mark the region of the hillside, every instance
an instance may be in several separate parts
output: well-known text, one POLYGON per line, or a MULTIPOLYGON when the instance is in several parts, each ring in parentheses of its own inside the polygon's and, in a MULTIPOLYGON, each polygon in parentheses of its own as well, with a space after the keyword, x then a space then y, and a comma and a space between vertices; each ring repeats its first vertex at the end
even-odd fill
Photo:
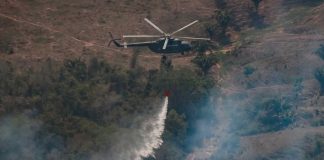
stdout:
POLYGON ((166 89, 171 90, 168 114, 166 118, 166 128, 162 137, 164 142, 154 155, 145 159, 159 159, 163 160, 182 159, 190 160, 255 159, 321 159, 324 154, 324 48, 320 47, 324 42, 324 0, 262 0, 257 11, 251 0, 194 0, 158 0, 154 1, 146 0, 67 0, 63 1, 43 0, 5 0, 0 2, 0 55, 1 77, 0 120, 5 125, 0 125, 0 130, 6 133, 27 132, 26 137, 19 134, 8 134, 0 135, 0 142, 8 142, 11 147, 1 146, 0 159, 89 159, 93 160, 108 159, 124 159, 131 156, 145 141, 146 134, 138 128, 157 112, 161 101, 161 92, 166 89), (153 53, 146 48, 122 49, 107 45, 110 31, 117 37, 123 34, 158 34, 155 30, 142 19, 146 17, 165 30, 171 32, 197 19, 201 22, 179 34, 200 37, 210 36, 214 41, 208 44, 206 55, 217 59, 217 63, 206 74, 192 61, 197 55, 194 50, 190 55, 172 55, 172 67, 160 65, 161 56, 153 53), (224 24, 224 33, 218 33, 217 26, 224 24), (32 147, 25 151, 21 149, 31 142, 32 147), (21 143, 10 143, 12 139, 20 139, 21 143), (12 156, 18 149, 20 154, 12 156), (38 151, 39 146, 46 148, 38 151))
MULTIPOLYGON (((308 5, 302 2, 266 1, 260 5, 260 13, 265 16, 265 22, 268 26, 263 29, 242 31, 242 37, 243 45, 235 57, 229 58, 223 63, 226 71, 221 80, 223 96, 216 98, 217 106, 221 108, 216 110, 216 114, 220 116, 217 127, 213 130, 214 136, 210 139, 206 139, 202 148, 196 150, 190 157, 194 159, 305 159, 321 159, 323 142, 321 138, 324 133, 322 126, 323 113, 320 87, 320 83, 315 77, 316 69, 323 67, 323 60, 315 53, 324 42, 323 31, 323 19, 320 15, 324 9, 324 4, 319 3, 308 5), (287 116, 293 118, 293 122, 286 127, 265 131, 255 131, 254 128, 262 128, 261 124, 256 123, 261 117, 254 118, 249 116, 261 116, 253 113, 258 111, 261 103, 269 107, 276 104, 275 100, 283 107, 291 104, 294 108, 289 111, 287 116)), ((280 118, 275 118, 266 123, 275 125, 280 118)), ((287 123, 284 121, 279 123, 287 123)))
MULTIPOLYGON (((103 57, 112 62, 127 63, 131 56, 132 50, 122 50, 107 46, 110 39, 108 32, 112 32, 117 37, 123 34, 156 34, 156 31, 144 21, 145 17, 151 18, 151 20, 165 30, 171 32, 196 19, 203 20, 209 18, 213 14, 214 6, 213 2, 208 0, 202 0, 193 2, 187 1, 178 2, 168 1, 136 1, 130 2, 129 0, 115 1, 76 1, 72 0, 66 1, 39 1, 35 0, 27 1, 17 1, 5 0, 0 3, 1 31, 3 43, 10 45, 13 49, 14 54, 9 56, 1 55, 3 59, 10 59, 19 60, 23 63, 37 61, 48 58, 57 59, 61 59, 64 57, 88 57, 93 55, 103 57)), ((147 49, 141 50, 140 65, 147 66, 152 66, 153 63, 145 63, 154 60, 158 65, 159 56, 152 54, 147 49)), ((198 35, 202 32, 197 32, 197 26, 188 32, 191 35, 198 35)))

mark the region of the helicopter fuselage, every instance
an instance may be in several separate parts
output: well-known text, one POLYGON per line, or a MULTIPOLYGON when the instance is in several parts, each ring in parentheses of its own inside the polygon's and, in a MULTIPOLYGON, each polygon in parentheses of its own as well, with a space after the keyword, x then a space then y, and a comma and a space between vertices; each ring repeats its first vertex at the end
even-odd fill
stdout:
POLYGON ((164 39, 159 39, 161 40, 156 41, 156 43, 149 44, 148 47, 151 51, 158 53, 182 53, 190 51, 192 48, 191 44, 189 42, 176 39, 170 39, 166 48, 164 49, 163 50, 164 39))

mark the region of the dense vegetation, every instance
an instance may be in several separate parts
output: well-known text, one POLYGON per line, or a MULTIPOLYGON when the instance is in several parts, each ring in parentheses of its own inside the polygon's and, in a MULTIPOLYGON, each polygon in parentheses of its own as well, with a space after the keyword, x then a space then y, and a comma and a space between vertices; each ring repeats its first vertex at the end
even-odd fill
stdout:
POLYGON ((321 44, 319 48, 315 51, 315 55, 316 53, 323 61, 324 59, 324 44, 321 44))
MULTIPOLYGON (((128 70, 117 66, 113 66, 104 61, 94 58, 88 61, 78 59, 72 60, 66 60, 62 63, 49 60, 38 65, 33 69, 20 68, 8 62, 0 61, 0 116, 2 122, 13 123, 9 126, 17 126, 21 128, 25 123, 32 124, 42 123, 35 131, 37 136, 30 136, 38 146, 44 146, 41 153, 37 153, 37 159, 46 159, 53 154, 53 150, 58 151, 55 155, 57 159, 88 159, 93 154, 111 149, 115 143, 115 136, 122 132, 132 132, 136 118, 148 116, 153 109, 151 103, 160 99, 165 89, 171 90, 171 95, 169 102, 169 110, 164 138, 165 142, 157 154, 162 159, 183 158, 189 150, 186 144, 189 143, 189 137, 195 133, 195 122, 203 118, 202 115, 213 114, 205 107, 210 88, 214 87, 212 79, 207 76, 199 76, 197 72, 186 69, 152 70, 147 71, 139 67, 128 70)), ((0 139, 0 150, 5 152, 0 152, 0 159, 8 159, 14 154, 19 159, 27 159, 20 144, 5 145, 8 139, 0 139)), ((27 124, 27 128, 34 127, 27 124)))
MULTIPOLYGON (((216 91, 214 81, 209 75, 210 69, 226 55, 216 53, 214 49, 231 43, 230 34, 233 29, 239 31, 239 27, 235 26, 232 10, 226 7, 226 0, 216 0, 218 10, 204 23, 205 30, 212 39, 218 42, 215 48, 211 48, 211 44, 205 42, 199 43, 193 48, 200 54, 191 61, 201 70, 181 69, 173 68, 171 60, 162 58, 160 70, 147 70, 136 66, 139 50, 135 50, 135 55, 131 58, 130 69, 112 65, 103 60, 95 58, 88 60, 75 59, 62 62, 48 60, 30 68, 22 68, 10 62, 0 61, 0 159, 90 159, 94 154, 114 151, 114 146, 119 142, 118 135, 131 135, 138 126, 138 122, 142 121, 159 107, 155 103, 161 102, 163 90, 170 90, 169 109, 166 121, 166 126, 163 136, 164 143, 156 152, 156 159, 165 160, 177 160, 186 159, 187 154, 191 152, 193 146, 197 146, 205 137, 214 136, 211 129, 218 125, 214 113, 218 111, 208 105, 211 90, 216 91), (206 128, 204 134, 200 134, 202 126, 206 128)), ((230 99, 231 103, 225 106, 225 110, 235 110, 224 114, 230 114, 228 130, 221 146, 220 152, 228 152, 230 158, 222 158, 221 154, 215 153, 213 159, 234 159, 233 148, 238 148, 240 141, 239 137, 283 130, 293 126, 300 116, 313 116, 306 113, 297 113, 297 102, 303 88, 302 79, 298 79, 294 85, 292 95, 273 97, 257 97, 245 106, 244 102, 248 98, 243 95, 227 95, 219 98, 230 99)), ((312 139, 305 139, 312 143, 301 150, 306 152, 306 158, 323 157, 324 137, 316 137, 312 139), (312 151, 308 153, 307 148, 312 151)), ((258 12, 259 5, 265 1, 259 0, 252 0, 254 8, 249 11, 251 27, 261 28, 265 26, 262 12, 258 12)), ((13 54, 17 51, 12 40, 0 40, 0 52, 7 54, 13 54)), ((242 73, 247 79, 258 76, 256 71, 262 71, 262 67, 246 65, 242 73)), ((321 85, 321 95, 324 95, 324 68, 320 67, 313 74, 321 85)), ((287 0, 283 4, 296 3, 302 5, 317 5, 324 0, 287 0)), ((259 87, 254 81, 249 81, 245 84, 242 80, 247 89, 259 87)), ((322 45, 315 53, 324 59, 324 46, 322 45)), ((291 153, 283 148, 283 153, 275 153, 274 156, 291 153)), ((45 40, 41 38, 34 41, 41 44, 45 40)), ((315 125, 324 125, 322 119, 315 125)), ((223 135, 217 133, 216 138, 223 135)), ((239 58, 234 62, 241 62, 239 58)), ((270 158, 279 159, 279 156, 270 158)), ((318 110, 314 114, 320 114, 318 110)), ((149 160, 155 158, 149 156, 149 160)), ((224 85, 225 89, 230 88, 224 85)))
POLYGON ((232 126, 233 132, 237 132, 237 134, 242 135, 251 135, 268 132, 278 131, 286 128, 292 124, 296 121, 296 111, 291 102, 292 100, 285 99, 281 99, 275 97, 271 98, 265 98, 255 101, 250 107, 246 108, 240 108, 234 113, 235 115, 233 121, 234 126, 232 126), (242 126, 246 126, 243 129, 242 126))
POLYGON ((316 79, 317 79, 320 84, 321 88, 320 93, 322 96, 324 93, 324 67, 319 67, 321 68, 317 68, 315 71, 314 75, 316 79))

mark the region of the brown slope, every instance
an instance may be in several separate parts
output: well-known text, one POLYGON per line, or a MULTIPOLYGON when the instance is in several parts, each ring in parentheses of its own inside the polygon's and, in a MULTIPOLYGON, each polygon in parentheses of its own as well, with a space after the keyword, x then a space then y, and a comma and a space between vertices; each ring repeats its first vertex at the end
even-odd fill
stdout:
MULTIPOLYGON (((117 37, 121 34, 156 34, 157 32, 150 26, 143 21, 143 18, 148 17, 165 31, 170 32, 179 28, 195 19, 203 20, 208 18, 212 15, 214 8, 214 2, 210 0, 184 1, 167 1, 161 0, 157 1, 141 0, 136 0, 131 2, 127 0, 109 0, 111 1, 101 0, 88 1, 84 0, 68 0, 64 1, 38 0, 28 1, 18 0, 12 1, 10 0, 0 1, 0 33, 7 35, 0 40, 9 40, 15 50, 13 55, 0 54, 2 58, 11 60, 32 61, 50 58, 61 60, 68 57, 75 57, 95 55, 119 62, 127 64, 131 56, 132 50, 130 49, 125 50, 112 47, 110 48, 106 47, 107 43, 109 39, 108 32, 113 32, 117 37)), ((149 57, 140 57, 144 66, 153 66, 158 63, 159 57, 154 55, 150 56, 150 51, 146 50, 139 50, 149 57), (147 60, 153 60, 155 63, 147 63, 147 60)), ((182 33, 199 34, 196 26, 182 33)))
MULTIPOLYGON (((210 129, 214 135, 212 138, 205 140, 202 148, 199 148, 190 155, 188 159, 202 160, 211 159, 212 156, 223 155, 229 159, 286 159, 277 152, 297 148, 297 154, 310 153, 313 148, 307 149, 307 146, 313 146, 312 142, 307 139, 307 137, 315 138, 315 135, 324 135, 324 130, 322 126, 317 126, 319 121, 324 119, 324 115, 322 111, 323 99, 319 94, 319 83, 314 77, 314 71, 316 68, 324 65, 324 61, 313 52, 318 49, 320 44, 324 43, 324 33, 322 29, 324 25, 322 13, 323 5, 315 6, 305 6, 295 3, 286 4, 281 0, 263 1, 260 8, 260 13, 265 16, 267 27, 263 29, 256 30, 252 29, 243 30, 242 37, 242 45, 236 57, 228 58, 222 67, 226 71, 222 78, 222 90, 223 96, 215 100, 216 116, 220 117, 214 129, 210 129), (295 81, 301 77, 303 88, 296 107, 297 121, 288 128, 278 132, 259 134, 246 137, 242 136, 238 141, 239 151, 228 149, 227 142, 235 141, 234 137, 237 131, 233 130, 231 126, 235 126, 237 122, 244 121, 244 116, 240 117, 231 117, 240 114, 245 115, 241 111, 253 106, 256 102, 260 102, 265 99, 278 98, 283 98, 292 94, 295 81), (244 75, 244 71, 246 67, 252 67, 257 70, 249 76, 244 75), (305 143, 299 145, 291 144, 295 141, 301 141, 305 143), (228 102, 223 102, 223 99, 229 99, 228 102)), ((248 11, 249 4, 245 4, 241 1, 232 0, 236 14, 239 14, 238 19, 242 19, 242 25, 248 26, 248 15, 239 13, 248 11), (238 7, 241 3, 242 7, 238 7)), ((238 126, 242 129, 249 128, 256 128, 259 126, 238 126)))

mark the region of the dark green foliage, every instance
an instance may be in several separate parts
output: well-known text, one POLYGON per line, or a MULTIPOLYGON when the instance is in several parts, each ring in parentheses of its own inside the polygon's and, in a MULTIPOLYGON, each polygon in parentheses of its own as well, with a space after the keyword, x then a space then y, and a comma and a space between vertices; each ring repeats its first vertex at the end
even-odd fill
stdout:
POLYGON ((246 89, 251 89, 256 87, 256 82, 252 80, 248 80, 246 83, 246 89))
POLYGON ((203 52, 207 52, 206 51, 211 49, 211 46, 208 42, 204 41, 201 41, 193 43, 193 50, 199 53, 200 54, 205 53, 203 52))
POLYGON ((324 1, 324 0, 285 0, 284 2, 283 0, 283 5, 287 5, 288 7, 288 5, 294 7, 298 5, 303 6, 309 6, 314 7, 323 3, 324 1))
POLYGON ((252 0, 252 1, 254 5, 256 10, 258 10, 259 6, 259 5, 262 0, 252 0))
POLYGON ((201 115, 198 112, 202 109, 200 105, 202 102, 206 103, 206 99, 209 93, 209 89, 213 87, 214 83, 212 78, 208 77, 204 77, 197 75, 194 71, 184 69, 182 70, 175 71, 166 75, 168 79, 163 81, 164 85, 169 86, 164 88, 170 88, 171 92, 171 96, 169 100, 169 106, 174 109, 180 114, 184 114, 188 120, 193 120, 198 118, 196 117, 201 115))
POLYGON ((293 97, 294 101, 298 101, 298 99, 302 92, 304 88, 303 83, 304 79, 303 81, 303 78, 298 78, 297 80, 296 78, 293 88, 293 97))
POLYGON ((305 151, 305 158, 308 159, 313 159, 317 160, 322 159, 324 151, 324 137, 321 135, 316 135, 312 136, 307 136, 304 141, 307 143, 303 146, 303 150, 305 151))
POLYGON ((219 57, 218 57, 217 53, 213 53, 208 55, 204 54, 199 54, 191 61, 195 64, 200 68, 204 75, 207 75, 209 70, 210 70, 212 66, 213 66, 219 61, 219 57))
POLYGON ((226 0, 215 0, 215 5, 216 3, 217 8, 222 9, 224 9, 226 6, 226 0))
POLYGON ((256 107, 259 109, 258 120, 262 125, 266 126, 267 129, 271 131, 276 130, 282 129, 282 128, 287 126, 293 122, 294 121, 291 110, 292 106, 288 104, 284 103, 278 99, 273 99, 266 101, 256 107))
POLYGON ((256 70, 254 67, 250 66, 246 66, 245 68, 244 66, 244 72, 243 72, 246 77, 247 75, 247 77, 254 73, 256 70))
POLYGON ((323 148, 324 144, 323 141, 316 141, 315 147, 313 153, 311 153, 311 156, 316 156, 323 152, 323 148))
POLYGON ((264 21, 264 16, 260 15, 257 11, 251 11, 249 12, 249 16, 251 20, 251 21, 250 25, 258 29, 261 29, 266 27, 266 25, 264 21))
POLYGON ((1 53, 9 54, 13 54, 14 52, 13 46, 12 45, 10 41, 6 39, 2 40, 0 38, 0 53, 3 52, 1 53))
MULTIPOLYGON (((186 149, 186 141, 189 136, 188 132, 193 130, 195 121, 209 111, 203 107, 209 93, 209 89, 213 87, 213 80, 208 77, 202 77, 193 71, 184 69, 163 71, 154 70, 146 71, 139 67, 128 70, 117 66, 113 66, 96 58, 92 58, 87 62, 80 59, 66 60, 62 63, 49 60, 40 64, 34 69, 18 68, 7 62, 0 61, 0 116, 4 117, 9 115, 25 113, 26 109, 34 112, 29 118, 44 123, 37 133, 36 141, 38 137, 48 137, 53 135, 61 140, 62 159, 90 159, 90 154, 108 150, 115 143, 115 137, 119 132, 132 131, 134 127, 134 119, 149 114, 152 109, 150 102, 160 97, 165 89, 169 89, 171 93, 169 104, 170 111, 166 123, 166 130, 163 138, 165 142, 157 152, 162 158, 169 159, 171 154, 174 159, 185 157, 187 153, 186 149)), ((50 148, 44 148, 41 154, 45 156, 51 152, 50 148)))
POLYGON ((222 29, 226 29, 228 26, 230 22, 231 18, 229 13, 227 12, 229 11, 217 10, 214 17, 219 25, 222 29))
POLYGON ((64 69, 66 69, 69 74, 71 74, 75 79, 79 81, 83 81, 87 79, 87 67, 85 63, 79 59, 75 60, 66 60, 64 63, 64 69))
POLYGON ((197 55, 200 55, 206 53, 207 51, 212 52, 214 50, 215 50, 219 49, 219 45, 211 42, 209 41, 194 41, 196 42, 192 42, 193 50, 199 54, 197 55))
POLYGON ((315 55, 316 53, 323 61, 324 59, 324 44, 322 44, 321 43, 320 48, 319 48, 315 51, 315 55))
POLYGON ((238 115, 234 115, 235 118, 233 120, 237 126, 234 126, 234 130, 236 130, 239 134, 244 135, 251 135, 260 133, 277 131, 285 128, 295 122, 296 118, 295 109, 292 104, 294 100, 274 98, 269 99, 258 99, 255 104, 249 108, 237 111, 238 115), (242 121, 238 121, 237 119, 242 119, 242 121), (247 126, 244 128, 240 127, 242 126, 247 126))
POLYGON ((229 41, 228 37, 226 35, 226 31, 231 21, 231 18, 229 12, 224 10, 217 10, 216 9, 215 14, 210 21, 210 22, 205 24, 205 29, 209 36, 213 39, 217 40, 221 43, 223 44, 227 44, 229 41))
POLYGON ((315 77, 319 82, 321 86, 321 92, 320 92, 322 96, 324 93, 324 67, 320 67, 322 68, 317 68, 315 71, 314 75, 315 77))
POLYGON ((262 28, 266 27, 266 25, 264 21, 264 16, 260 15, 258 10, 259 8, 259 6, 262 1, 263 0, 252 0, 252 1, 254 5, 254 9, 249 10, 249 16, 251 20, 251 24, 250 25, 256 28, 262 28))
POLYGON ((179 115, 175 109, 171 109, 173 110, 169 110, 166 121, 166 128, 164 136, 164 140, 165 138, 170 144, 173 143, 174 145, 178 145, 181 148, 185 148, 185 137, 187 137, 188 126, 188 122, 186 120, 185 114, 179 115))

